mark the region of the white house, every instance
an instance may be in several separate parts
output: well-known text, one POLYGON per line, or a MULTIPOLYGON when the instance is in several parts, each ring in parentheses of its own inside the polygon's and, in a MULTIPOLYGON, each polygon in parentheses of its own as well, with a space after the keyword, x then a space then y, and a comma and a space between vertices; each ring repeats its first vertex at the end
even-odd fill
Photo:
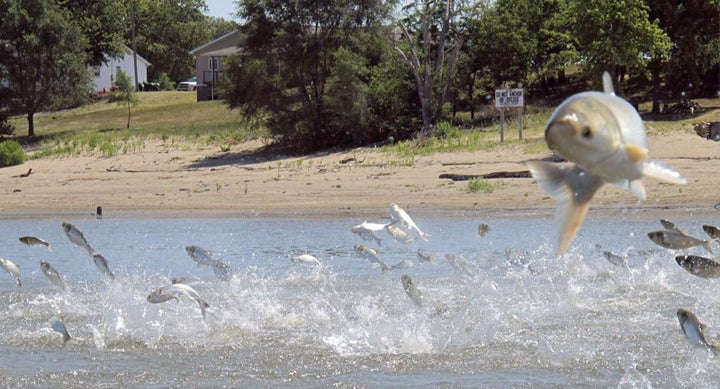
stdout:
MULTIPOLYGON (((107 62, 94 69, 94 92, 110 91, 114 84, 119 70, 121 70, 127 74, 134 83, 135 77, 132 49, 124 45, 125 50, 121 57, 113 58, 108 58, 107 62)), ((139 83, 147 82, 147 68, 152 65, 145 59, 137 54, 137 70, 138 74, 137 81, 139 83)))

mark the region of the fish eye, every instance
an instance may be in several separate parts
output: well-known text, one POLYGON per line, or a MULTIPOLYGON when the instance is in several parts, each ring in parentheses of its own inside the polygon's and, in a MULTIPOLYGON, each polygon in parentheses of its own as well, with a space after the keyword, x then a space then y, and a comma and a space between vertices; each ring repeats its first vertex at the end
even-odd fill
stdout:
POLYGON ((587 139, 592 138, 592 129, 588 126, 583 126, 581 131, 581 135, 585 138, 587 139))

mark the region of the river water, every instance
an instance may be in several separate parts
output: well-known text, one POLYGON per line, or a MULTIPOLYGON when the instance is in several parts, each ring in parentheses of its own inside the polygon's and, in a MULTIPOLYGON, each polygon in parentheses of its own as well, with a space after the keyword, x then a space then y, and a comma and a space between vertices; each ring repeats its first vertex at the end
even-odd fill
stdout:
MULTIPOLYGON (((349 229, 364 220, 351 218, 159 217, 43 217, 0 220, 0 256, 16 262, 21 270, 23 285, 18 289, 12 276, 0 270, 0 387, 186 388, 221 387, 489 387, 623 387, 716 387, 720 379, 720 363, 710 352, 687 343, 676 318, 677 308, 691 309, 705 324, 707 337, 720 343, 720 297, 718 281, 701 279, 686 272, 674 262, 675 255, 688 253, 709 256, 702 248, 674 251, 655 246, 646 233, 663 228, 655 217, 589 216, 567 255, 557 258, 552 255, 555 237, 551 216, 483 217, 477 216, 419 214, 412 216, 431 238, 400 244, 381 231, 382 244, 362 240, 349 229), (210 304, 204 321, 197 302, 188 298, 151 305, 146 299, 150 291, 169 284, 173 278, 182 278, 210 304), (66 220, 82 230, 90 245, 104 255, 117 278, 112 281, 97 270, 85 251, 71 244, 60 226, 66 220), (183 247, 198 244, 234 269, 231 280, 219 280, 211 268, 194 264, 183 247), (389 266, 409 259, 414 266, 384 272, 359 255, 352 247, 359 242, 375 249, 389 266), (65 291, 50 283, 39 268, 41 258, 54 265, 69 285, 65 291), (62 335, 52 330, 47 320, 61 313, 72 340, 63 346, 62 335), (406 295, 400 280, 405 273, 421 293, 421 308, 406 295), (42 246, 26 246, 17 239, 30 234, 52 243, 51 251, 42 246), (291 256, 308 253, 318 258, 322 266, 290 261, 291 256), (626 258, 619 266, 602 256, 605 249, 626 258), (478 223, 487 223, 491 230, 483 237, 478 236, 478 223), (428 263, 417 256, 419 250, 431 259, 428 263)), ((672 221, 696 236, 703 236, 701 224, 716 224, 719 220, 689 216, 672 221)))

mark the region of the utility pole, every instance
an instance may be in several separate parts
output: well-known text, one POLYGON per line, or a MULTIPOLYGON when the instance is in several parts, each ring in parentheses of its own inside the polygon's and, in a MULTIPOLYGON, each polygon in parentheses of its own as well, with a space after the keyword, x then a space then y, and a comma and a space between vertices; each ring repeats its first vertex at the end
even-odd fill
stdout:
POLYGON ((138 81, 137 55, 136 41, 135 26, 136 25, 135 18, 135 0, 132 0, 131 5, 131 36, 133 56, 134 76, 134 82, 135 90, 137 93, 139 84, 138 81))

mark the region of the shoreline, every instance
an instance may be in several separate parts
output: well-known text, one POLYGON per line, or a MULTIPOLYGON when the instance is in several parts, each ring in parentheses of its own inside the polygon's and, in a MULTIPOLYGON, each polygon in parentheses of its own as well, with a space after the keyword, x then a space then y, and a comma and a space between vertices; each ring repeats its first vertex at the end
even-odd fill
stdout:
MULTIPOLYGON (((45 209, 0 209, 0 220, 25 219, 87 219, 110 220, 139 219, 277 219, 327 219, 331 220, 348 219, 373 221, 389 218, 389 203, 387 208, 345 209, 334 210, 321 208, 257 210, 219 209, 103 209, 103 215, 99 219, 92 210, 68 209, 63 210, 45 209)), ((651 206, 642 204, 624 205, 603 205, 594 208, 592 204, 585 219, 661 219, 716 219, 720 225, 720 211, 706 204, 666 205, 651 206)), ((438 217, 450 219, 465 219, 470 218, 479 220, 496 219, 539 218, 554 219, 555 208, 550 205, 536 208, 485 208, 479 209, 417 208, 412 211, 412 216, 416 218, 427 218, 438 217)))
MULTIPOLYGON (((220 151, 214 147, 192 144, 146 143, 142 150, 106 157, 95 155, 33 159, 21 165, 0 169, 0 219, 35 217, 92 217, 97 206, 103 207, 105 217, 258 217, 335 218, 372 219, 386 217, 391 203, 397 203, 412 215, 433 214, 468 217, 552 217, 556 204, 530 177, 483 179, 479 188, 472 192, 467 181, 455 181, 439 177, 525 171, 527 161, 547 158, 548 152, 528 152, 525 145, 516 143, 473 152, 461 151, 409 157, 393 155, 381 149, 366 148, 298 157, 267 159, 252 154, 262 144, 256 141, 232 146, 231 151, 220 151), (31 168, 32 174, 23 176, 31 168)), ((720 148, 718 143, 700 138, 688 127, 676 132, 649 136, 650 157, 671 165, 687 178, 688 185, 671 185, 651 178, 643 179, 648 199, 641 203, 631 194, 609 184, 602 187, 590 203, 589 217, 603 216, 630 217, 637 214, 671 218, 692 215, 720 216, 714 205, 720 202, 720 148)))

